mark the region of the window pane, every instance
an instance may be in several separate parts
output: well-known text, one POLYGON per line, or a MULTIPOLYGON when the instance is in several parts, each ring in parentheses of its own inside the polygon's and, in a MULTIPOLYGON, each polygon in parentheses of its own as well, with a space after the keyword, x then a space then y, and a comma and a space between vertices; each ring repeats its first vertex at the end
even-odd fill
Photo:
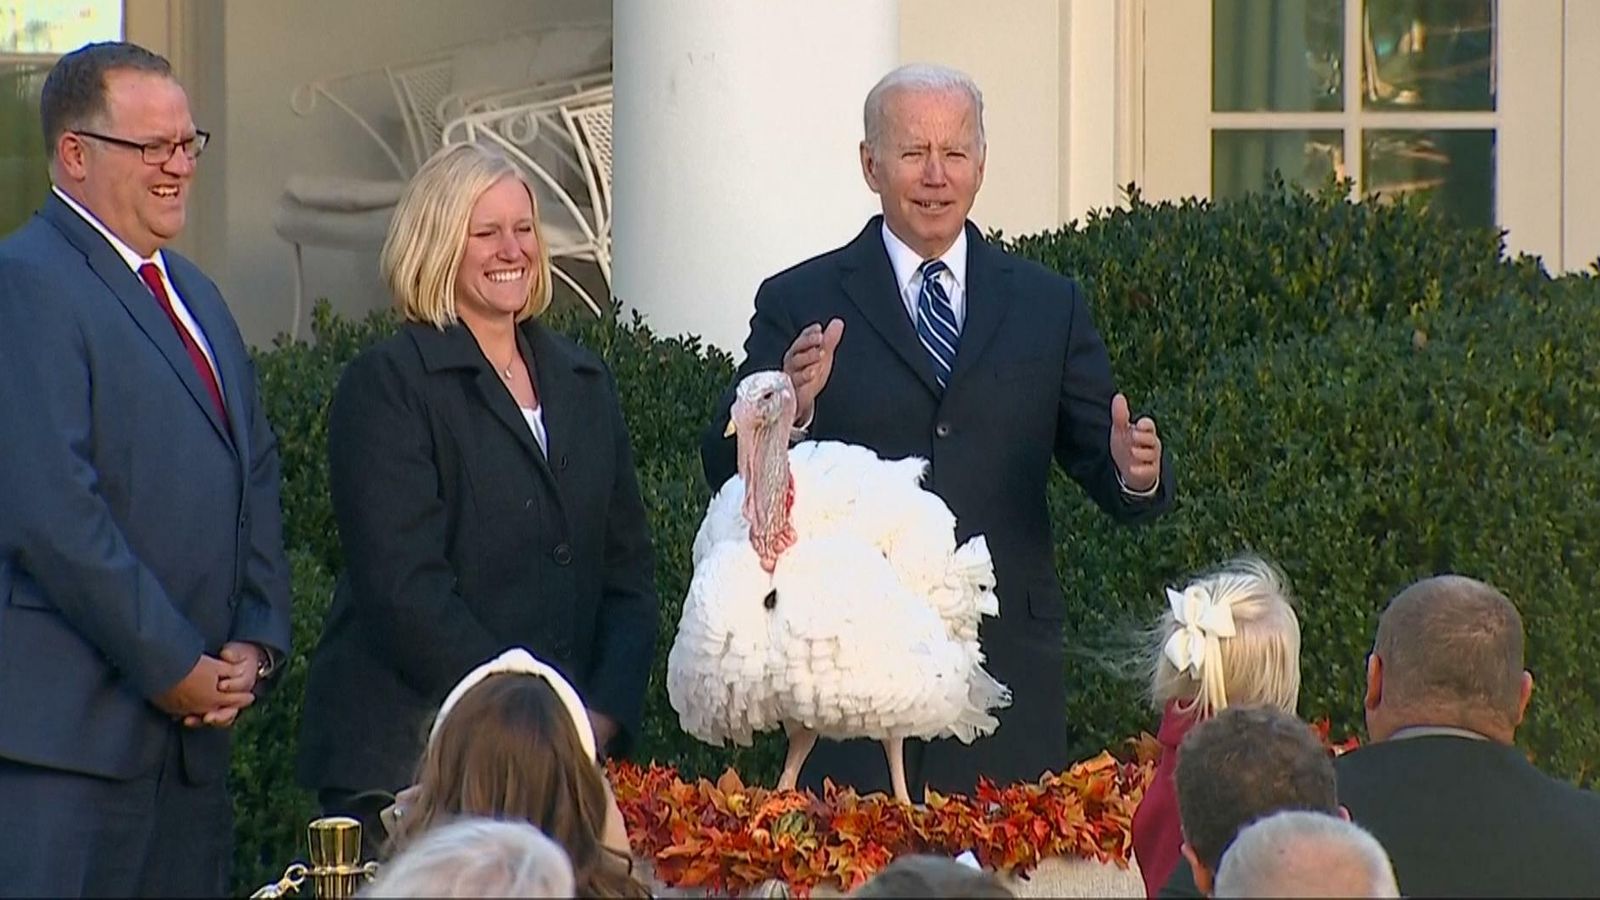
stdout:
POLYGON ((48 188, 47 164, 38 111, 39 95, 50 61, 20 63, 0 63, 0 236, 8 233, 24 222, 42 202, 48 188))
POLYGON ((1212 109, 1219 112, 1260 111, 1337 111, 1343 109, 1343 0, 1213 0, 1212 39, 1212 109))
POLYGON ((1217 130, 1212 134, 1212 197, 1216 199, 1234 198, 1270 186, 1274 172, 1280 172, 1286 181, 1311 189, 1318 188, 1332 177, 1345 175, 1342 132, 1335 130, 1217 130))
POLYGON ((61 55, 92 41, 121 40, 123 0, 0 0, 0 53, 61 55))
POLYGON ((1429 208, 1465 225, 1488 226, 1494 225, 1494 159, 1495 137, 1493 130, 1447 130, 1425 131, 1369 130, 1363 134, 1364 193, 1375 193, 1388 198, 1417 193, 1427 198, 1429 208))
POLYGON ((1449 110, 1491 111, 1495 109, 1495 0, 1367 0, 1364 11, 1366 28, 1362 89, 1366 109, 1449 110))

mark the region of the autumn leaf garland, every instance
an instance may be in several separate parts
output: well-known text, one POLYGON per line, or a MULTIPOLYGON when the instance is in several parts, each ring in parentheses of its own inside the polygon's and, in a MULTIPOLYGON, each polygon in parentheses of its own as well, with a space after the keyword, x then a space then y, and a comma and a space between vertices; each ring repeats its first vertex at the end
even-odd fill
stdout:
MULTIPOLYGON (((666 885, 734 895, 776 877, 801 896, 821 885, 850 891, 901 854, 928 853, 952 856, 971 850, 983 866, 1006 875, 1024 876, 1049 857, 1077 857, 1127 867, 1132 855, 1131 818, 1154 774, 1161 747, 1154 737, 1146 733, 1129 740, 1131 761, 1120 761, 1107 752, 1037 781, 1000 787, 984 779, 972 797, 928 791, 924 806, 907 806, 883 794, 858 795, 854 789, 827 784, 821 799, 808 791, 774 791, 745 785, 731 769, 715 781, 684 782, 673 767, 612 762, 606 766, 636 855, 651 860, 656 877, 666 885)), ((1334 756, 1359 746, 1354 736, 1334 742, 1325 717, 1310 726, 1334 756)))
POLYGON ((1131 817, 1154 771, 1153 741, 1135 742, 1136 761, 1120 762, 1108 752, 1034 783, 1001 786, 981 781, 973 797, 929 791, 925 805, 912 808, 882 794, 858 795, 853 789, 827 785, 820 799, 811 793, 747 787, 731 769, 716 781, 683 782, 673 767, 613 762, 608 771, 636 854, 652 861, 657 878, 668 885, 735 894, 775 877, 804 892, 824 883, 842 891, 854 888, 898 856, 910 853, 953 855, 970 850, 984 866, 1005 874, 1024 875, 1049 856, 1076 856, 1127 867, 1131 854, 1131 817))

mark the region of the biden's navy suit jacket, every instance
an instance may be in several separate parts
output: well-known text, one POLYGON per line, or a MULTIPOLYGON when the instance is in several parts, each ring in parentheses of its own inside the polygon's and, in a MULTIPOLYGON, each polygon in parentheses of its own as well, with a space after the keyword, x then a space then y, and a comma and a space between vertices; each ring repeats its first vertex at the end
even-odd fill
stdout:
MULTIPOLYGON (((783 354, 804 327, 840 317, 846 325, 828 383, 817 399, 809 438, 863 444, 885 458, 922 457, 931 463, 925 486, 941 496, 958 519, 958 539, 984 534, 994 560, 1001 614, 981 627, 989 671, 1012 688, 1015 699, 995 733, 968 746, 947 739, 928 746, 922 765, 913 760, 907 775, 940 790, 970 792, 980 775, 1001 782, 1033 779, 1069 765, 1065 718, 1064 605, 1056 566, 1046 488, 1054 459, 1116 521, 1143 522, 1170 507, 1174 488, 1172 466, 1163 460, 1160 490, 1151 498, 1133 498, 1122 491, 1109 450, 1111 400, 1115 391, 1108 356, 1077 283, 988 243, 969 222, 966 317, 949 385, 942 393, 900 295, 877 216, 850 244, 775 275, 760 286, 739 375, 782 367, 783 354)), ((802 783, 815 788, 824 775, 866 789, 887 789, 888 773, 881 748, 860 740, 840 746, 821 741, 802 772, 802 783)), ((713 490, 735 472, 734 441, 724 437, 731 391, 702 437, 702 461, 713 490)))

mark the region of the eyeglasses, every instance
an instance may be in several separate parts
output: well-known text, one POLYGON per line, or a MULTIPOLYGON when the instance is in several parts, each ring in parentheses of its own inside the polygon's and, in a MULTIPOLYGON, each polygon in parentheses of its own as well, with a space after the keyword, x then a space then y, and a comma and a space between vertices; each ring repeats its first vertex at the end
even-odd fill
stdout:
POLYGON ((180 142, 158 141, 147 143, 140 143, 93 132, 78 130, 74 130, 74 134, 95 139, 119 146, 139 150, 143 160, 146 164, 155 166, 164 165, 172 159, 180 149, 190 161, 199 157, 209 142, 210 134, 204 131, 196 131, 193 137, 180 142))

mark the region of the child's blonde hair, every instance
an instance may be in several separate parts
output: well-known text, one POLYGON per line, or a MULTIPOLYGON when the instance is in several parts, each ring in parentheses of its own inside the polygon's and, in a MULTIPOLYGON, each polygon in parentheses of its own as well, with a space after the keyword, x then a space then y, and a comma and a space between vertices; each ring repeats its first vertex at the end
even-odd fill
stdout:
POLYGON ((1150 634, 1148 653, 1151 699, 1158 709, 1175 700, 1179 711, 1203 719, 1231 705, 1272 706, 1294 715, 1298 704, 1300 629, 1286 580, 1276 567, 1257 556, 1242 556, 1191 582, 1182 592, 1167 590, 1168 607, 1150 634))

